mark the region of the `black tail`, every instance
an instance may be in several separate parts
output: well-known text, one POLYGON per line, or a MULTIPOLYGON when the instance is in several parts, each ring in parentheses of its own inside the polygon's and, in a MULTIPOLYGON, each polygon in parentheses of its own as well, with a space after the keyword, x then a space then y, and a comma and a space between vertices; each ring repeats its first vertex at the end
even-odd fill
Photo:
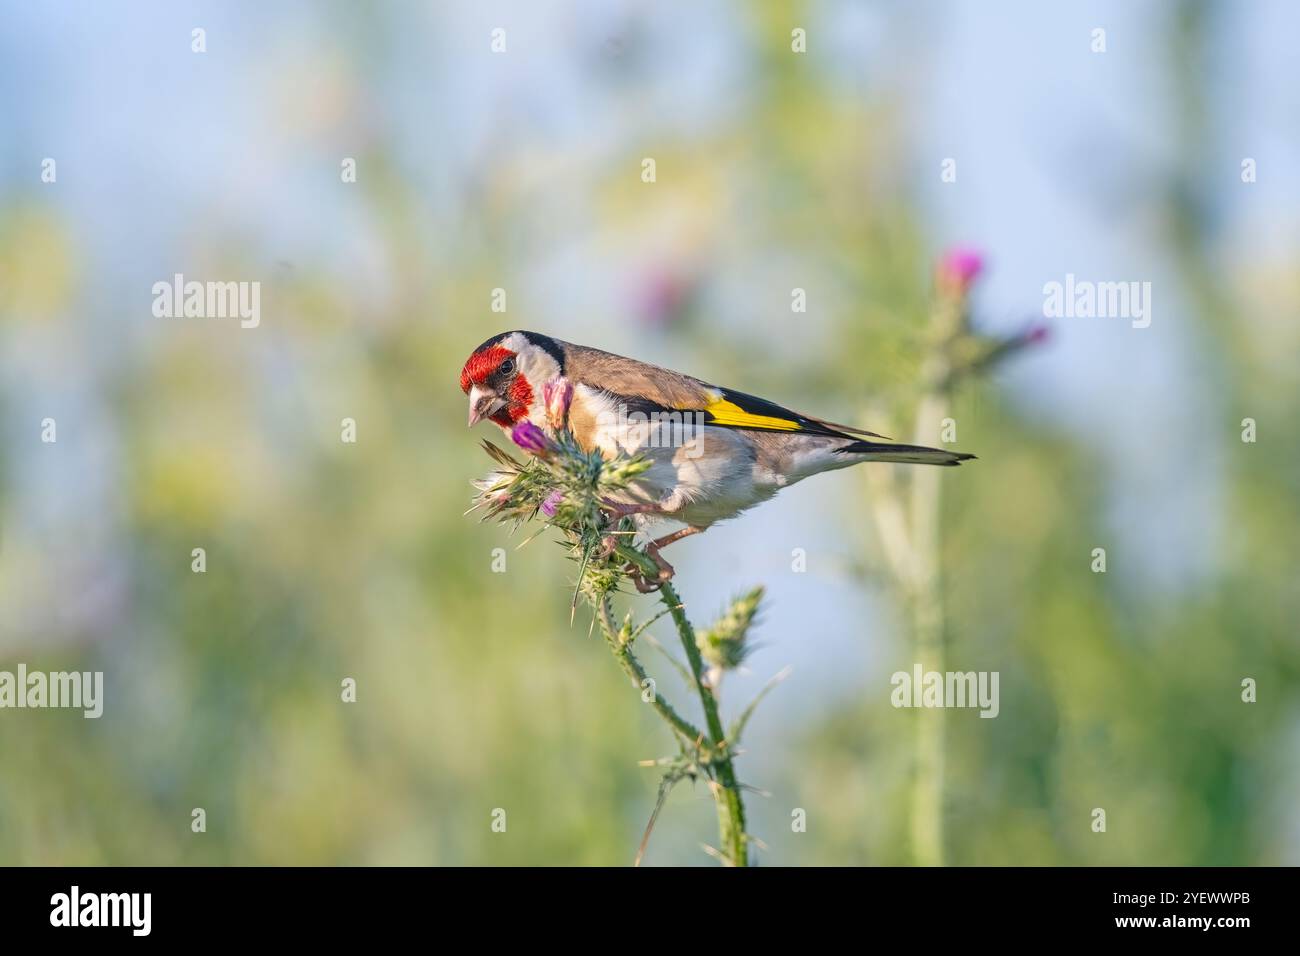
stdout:
POLYGON ((855 441, 836 450, 836 454, 859 455, 870 461, 939 465, 951 467, 960 465, 961 462, 976 458, 971 454, 954 452, 917 445, 855 441))

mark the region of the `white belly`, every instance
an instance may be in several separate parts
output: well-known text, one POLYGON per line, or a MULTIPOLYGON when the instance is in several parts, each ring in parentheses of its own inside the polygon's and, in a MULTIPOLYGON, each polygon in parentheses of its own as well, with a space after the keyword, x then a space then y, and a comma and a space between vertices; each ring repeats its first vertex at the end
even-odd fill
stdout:
POLYGON ((668 518, 703 527, 732 516, 771 497, 782 485, 756 465, 754 449, 744 435, 729 429, 707 426, 686 413, 687 419, 647 421, 635 415, 620 414, 614 398, 580 385, 573 399, 598 421, 592 440, 607 456, 644 454, 653 463, 619 499, 631 503, 660 504, 668 518))

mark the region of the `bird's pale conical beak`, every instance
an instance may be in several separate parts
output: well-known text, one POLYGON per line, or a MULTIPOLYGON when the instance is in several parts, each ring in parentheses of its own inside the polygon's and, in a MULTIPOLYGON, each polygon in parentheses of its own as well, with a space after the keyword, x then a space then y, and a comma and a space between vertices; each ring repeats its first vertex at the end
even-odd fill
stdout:
POLYGON ((506 404, 497 394, 476 385, 471 390, 469 394, 469 405, 468 426, 471 427, 500 410, 506 404))

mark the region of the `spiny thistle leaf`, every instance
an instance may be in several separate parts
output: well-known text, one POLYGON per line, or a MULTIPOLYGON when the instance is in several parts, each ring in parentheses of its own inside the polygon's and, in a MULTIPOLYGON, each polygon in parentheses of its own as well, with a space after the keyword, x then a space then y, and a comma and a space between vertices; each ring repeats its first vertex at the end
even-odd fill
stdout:
POLYGON ((734 746, 741 740, 744 730, 757 707, 771 690, 790 675, 791 669, 788 665, 769 680, 735 721, 728 732, 728 739, 734 746))

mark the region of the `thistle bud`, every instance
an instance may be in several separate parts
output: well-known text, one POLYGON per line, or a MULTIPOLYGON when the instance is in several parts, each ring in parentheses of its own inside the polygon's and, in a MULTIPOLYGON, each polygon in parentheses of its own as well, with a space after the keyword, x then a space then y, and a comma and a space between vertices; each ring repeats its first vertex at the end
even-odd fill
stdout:
POLYGON ((562 377, 545 383, 543 387, 543 398, 548 424, 557 431, 565 427, 567 419, 567 415, 574 391, 572 383, 562 377))
POLYGON ((747 641, 748 630, 752 624, 764 591, 761 585, 735 600, 719 620, 711 628, 697 633, 697 642, 703 658, 718 673, 711 683, 716 683, 722 671, 737 668, 753 650, 747 641))

